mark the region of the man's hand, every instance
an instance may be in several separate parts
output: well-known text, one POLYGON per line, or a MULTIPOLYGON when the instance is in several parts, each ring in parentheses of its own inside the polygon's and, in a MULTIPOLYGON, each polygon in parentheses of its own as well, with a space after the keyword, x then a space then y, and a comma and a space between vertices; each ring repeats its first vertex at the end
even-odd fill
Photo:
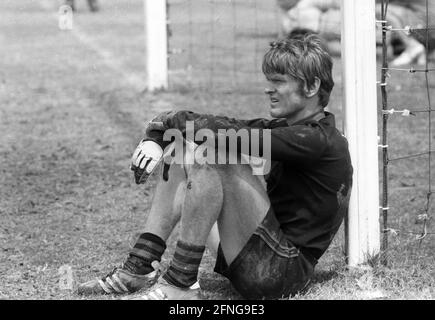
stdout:
POLYGON ((137 184, 145 183, 147 179, 152 173, 156 167, 158 163, 162 158, 163 154, 163 150, 158 144, 153 141, 146 140, 148 141, 141 141, 134 152, 132 157, 130 169, 135 172, 134 173, 136 185, 137 184))

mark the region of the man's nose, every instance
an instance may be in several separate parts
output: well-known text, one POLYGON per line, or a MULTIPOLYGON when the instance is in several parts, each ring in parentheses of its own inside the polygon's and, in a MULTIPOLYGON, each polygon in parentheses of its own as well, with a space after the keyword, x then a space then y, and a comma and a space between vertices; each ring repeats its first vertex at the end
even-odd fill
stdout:
POLYGON ((275 92, 276 90, 276 89, 268 87, 266 87, 264 91, 266 93, 264 94, 269 94, 269 95, 275 92))

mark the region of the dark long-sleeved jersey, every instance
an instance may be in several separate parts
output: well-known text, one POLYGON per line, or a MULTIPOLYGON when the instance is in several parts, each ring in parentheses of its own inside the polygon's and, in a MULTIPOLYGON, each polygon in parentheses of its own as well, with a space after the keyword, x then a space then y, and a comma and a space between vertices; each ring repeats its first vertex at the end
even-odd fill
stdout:
MULTIPOLYGON (((204 128, 210 129, 217 133, 219 129, 242 129, 251 130, 255 129, 260 131, 260 147, 264 129, 269 129, 271 138, 271 153, 272 167, 270 173, 266 177, 267 189, 271 204, 283 231, 292 243, 317 259, 325 252, 339 228, 347 211, 352 181, 352 175, 353 171, 346 138, 335 128, 335 118, 333 114, 325 112, 325 117, 317 122, 313 117, 298 122, 289 126, 285 119, 279 119, 269 120, 265 119, 241 120, 218 116, 199 114, 187 111, 181 111, 162 114, 155 120, 163 122, 164 130, 174 128, 185 134, 187 121, 194 121, 194 132, 204 128)), ((162 131, 149 131, 146 137, 156 141, 164 147, 165 143, 162 139, 162 131)))

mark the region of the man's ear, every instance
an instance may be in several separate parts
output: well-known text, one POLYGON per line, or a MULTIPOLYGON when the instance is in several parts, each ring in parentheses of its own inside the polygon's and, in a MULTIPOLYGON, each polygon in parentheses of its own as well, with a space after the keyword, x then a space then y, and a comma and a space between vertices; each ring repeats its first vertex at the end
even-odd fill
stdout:
POLYGON ((305 83, 304 87, 304 91, 305 95, 307 98, 311 98, 315 96, 319 91, 321 83, 321 80, 317 77, 315 77, 315 80, 313 85, 309 88, 308 87, 306 83, 305 83))

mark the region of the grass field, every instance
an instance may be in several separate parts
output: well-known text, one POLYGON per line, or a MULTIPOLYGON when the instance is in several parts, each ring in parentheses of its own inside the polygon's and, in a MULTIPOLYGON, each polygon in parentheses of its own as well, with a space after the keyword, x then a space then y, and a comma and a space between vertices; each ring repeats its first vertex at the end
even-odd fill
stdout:
MULTIPOLYGON (((238 1, 238 28, 224 27, 231 22, 229 6, 217 5, 214 14, 222 17, 212 26, 208 23, 211 10, 208 6, 195 6, 195 23, 186 23, 187 12, 182 1, 172 1, 171 16, 173 22, 171 48, 186 47, 183 53, 171 57, 171 70, 182 70, 171 74, 171 90, 153 94, 143 91, 145 76, 143 17, 142 1, 138 0, 102 0, 102 12, 91 14, 83 1, 78 1, 78 12, 74 17, 74 31, 60 31, 56 19, 57 1, 7 0, 0 3, 0 150, 0 299, 83 299, 70 290, 61 288, 59 268, 66 266, 71 268, 75 284, 103 275, 122 262, 145 222, 152 195, 152 185, 136 187, 129 166, 130 155, 141 138, 144 123, 162 110, 182 109, 247 118, 268 115, 261 79, 255 67, 263 49, 276 35, 275 9, 263 2, 258 11, 253 11, 252 1, 238 1), (191 80, 183 80, 183 70, 193 60, 191 80), (259 13, 258 24, 248 24, 259 13), (221 49, 227 43, 229 50, 221 49)), ((434 235, 429 235, 420 245, 411 234, 390 235, 389 266, 383 268, 375 258, 372 270, 347 270, 343 253, 343 233, 342 229, 325 255, 320 260, 312 287, 306 294, 295 299, 435 299, 434 235)), ((420 232, 422 227, 414 222, 425 206, 429 172, 427 156, 415 159, 392 162, 390 172, 390 227, 405 231, 420 232)), ((392 158, 427 151, 429 147, 429 120, 426 113, 410 118, 392 117, 389 133, 392 158)), ((420 109, 428 106, 423 74, 391 74, 389 96, 392 106, 420 109)), ((200 283, 209 299, 240 299, 227 280, 212 272, 213 258, 207 250, 200 269, 200 283)), ((336 85, 329 109, 337 114, 338 124, 341 128, 341 80, 340 59, 336 58, 334 73, 336 85)), ((166 263, 174 248, 176 232, 170 240, 162 262, 166 263)), ((96 296, 91 299, 116 299, 112 296, 96 296)), ((434 232, 433 219, 429 223, 429 232, 434 232)))

